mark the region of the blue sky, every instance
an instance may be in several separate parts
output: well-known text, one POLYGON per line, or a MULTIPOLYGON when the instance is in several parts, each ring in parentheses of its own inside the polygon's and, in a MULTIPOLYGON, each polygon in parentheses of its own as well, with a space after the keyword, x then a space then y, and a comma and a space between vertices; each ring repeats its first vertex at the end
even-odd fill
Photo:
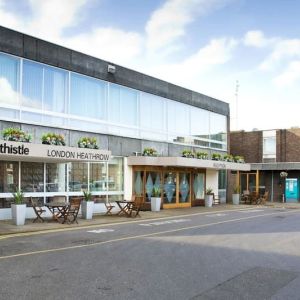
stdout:
POLYGON ((208 95, 230 103, 232 120, 230 128, 250 130, 254 128, 263 129, 286 128, 300 125, 300 120, 298 111, 300 92, 300 1, 294 0, 113 0, 0 0, 0 25, 21 31, 41 38, 145 73, 208 95), (239 83, 238 100, 236 103, 235 88, 237 79, 239 83))

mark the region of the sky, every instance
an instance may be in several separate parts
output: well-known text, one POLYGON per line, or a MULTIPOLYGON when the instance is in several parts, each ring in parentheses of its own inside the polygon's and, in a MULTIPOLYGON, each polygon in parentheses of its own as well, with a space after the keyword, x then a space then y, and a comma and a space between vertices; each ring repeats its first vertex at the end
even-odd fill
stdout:
POLYGON ((300 0, 116 0, 0 0, 0 25, 35 36, 40 38, 144 73, 216 98, 230 104, 232 130, 275 129, 300 127, 300 0))

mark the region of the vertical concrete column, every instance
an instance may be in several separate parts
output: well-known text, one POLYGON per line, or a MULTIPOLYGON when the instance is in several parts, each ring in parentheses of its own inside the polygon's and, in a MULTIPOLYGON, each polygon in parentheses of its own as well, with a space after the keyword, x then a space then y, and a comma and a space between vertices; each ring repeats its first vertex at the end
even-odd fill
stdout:
POLYGON ((126 200, 130 200, 132 196, 132 182, 133 174, 132 167, 127 165, 127 157, 124 157, 124 197, 126 200))

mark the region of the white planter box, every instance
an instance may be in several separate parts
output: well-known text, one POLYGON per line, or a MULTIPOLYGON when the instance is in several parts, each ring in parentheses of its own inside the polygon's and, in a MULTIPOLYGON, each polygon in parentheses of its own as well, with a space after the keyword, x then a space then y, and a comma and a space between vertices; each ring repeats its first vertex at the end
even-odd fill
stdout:
POLYGON ((161 202, 161 198, 159 197, 151 197, 151 211, 160 211, 161 202))
POLYGON ((213 195, 205 195, 205 207, 212 207, 213 201, 213 195))
POLYGON ((241 194, 232 194, 232 201, 233 205, 239 205, 240 195, 241 194))
POLYGON ((92 219, 93 215, 94 207, 94 202, 92 201, 82 201, 81 204, 82 218, 85 219, 92 219))
POLYGON ((13 223, 18 226, 23 225, 25 224, 26 206, 26 204, 21 204, 15 205, 17 204, 12 204, 11 207, 12 211, 12 215, 13 223))

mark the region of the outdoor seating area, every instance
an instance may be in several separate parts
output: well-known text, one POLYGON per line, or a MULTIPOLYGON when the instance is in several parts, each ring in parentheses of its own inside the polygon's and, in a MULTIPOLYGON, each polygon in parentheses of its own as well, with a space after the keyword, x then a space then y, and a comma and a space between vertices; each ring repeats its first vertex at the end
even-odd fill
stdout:
POLYGON ((244 190, 241 196, 241 204, 259 205, 260 204, 265 205, 266 201, 268 201, 269 196, 269 192, 267 191, 263 194, 261 195, 255 191, 251 192, 247 190, 244 190))

